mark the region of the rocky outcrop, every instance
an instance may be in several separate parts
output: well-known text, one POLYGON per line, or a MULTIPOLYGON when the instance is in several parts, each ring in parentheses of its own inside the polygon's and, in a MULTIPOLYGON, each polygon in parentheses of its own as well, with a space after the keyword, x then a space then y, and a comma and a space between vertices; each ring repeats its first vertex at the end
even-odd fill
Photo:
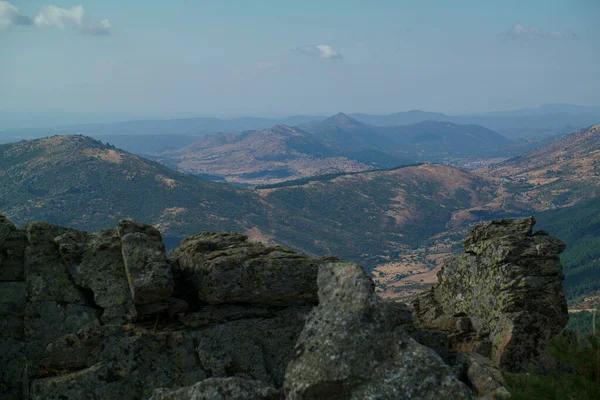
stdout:
POLYGON ((58 245, 58 250, 66 264, 73 280, 76 285, 92 292, 95 304, 103 309, 102 321, 107 324, 128 322, 136 319, 137 313, 135 305, 127 279, 124 264, 120 239, 116 229, 107 229, 91 234, 84 232, 71 230, 66 233, 55 238, 54 242, 58 245))
POLYGON ((415 317, 420 328, 435 329, 449 332, 453 346, 459 349, 474 351, 490 358, 502 367, 511 371, 519 371, 531 364, 542 368, 552 365, 550 357, 545 351, 548 341, 563 330, 568 320, 568 311, 562 284, 563 276, 559 256, 566 246, 561 241, 541 231, 533 233, 534 217, 517 220, 500 220, 477 225, 464 241, 464 253, 449 260, 438 273, 439 282, 418 297, 414 304, 415 317))
POLYGON ((359 265, 332 262, 319 270, 318 280, 320 304, 310 315, 294 349, 294 356, 287 368, 284 388, 288 399, 338 398, 343 399, 395 399, 399 398, 430 399, 469 399, 473 397, 472 393, 452 372, 439 356, 429 349, 417 343, 404 331, 403 326, 410 322, 410 314, 404 310, 400 310, 378 300, 374 292, 374 284, 359 265))
POLYGON ((121 220, 117 228, 121 242, 123 261, 133 301, 137 304, 150 304, 168 298, 172 294, 174 287, 171 266, 168 261, 160 232, 155 228, 149 225, 137 223, 131 220, 121 220))
MULTIPOLYGON (((2 216, 0 222, 0 361, 0 397, 19 399, 78 399, 83 398, 148 399, 156 388, 174 389, 189 386, 191 394, 206 386, 219 391, 234 384, 217 378, 239 377, 243 381, 260 381, 263 386, 282 387, 286 367, 306 316, 317 302, 316 270, 326 261, 299 255, 281 247, 270 247, 248 242, 245 236, 232 233, 205 233, 189 238, 168 258, 159 232, 151 226, 128 220, 119 221, 118 228, 89 233, 44 223, 30 223, 21 231, 2 216), (212 377, 217 382, 207 386, 194 384, 212 377)), ((251 387, 240 385, 241 394, 251 387)))
POLYGON ((564 327, 560 308, 555 314, 549 308, 561 305, 560 265, 557 258, 563 244, 545 234, 531 234, 532 220, 495 222, 477 227, 465 241, 466 253, 450 262, 440 275, 440 283, 417 300, 416 320, 405 304, 381 302, 375 295, 373 282, 359 265, 344 263, 335 258, 311 258, 278 246, 270 247, 248 242, 245 236, 235 233, 203 233, 187 238, 168 258, 159 232, 151 226, 124 219, 116 228, 89 233, 44 223, 29 223, 21 230, 0 216, 0 397, 8 399, 183 399, 307 399, 468 398, 506 393, 499 366, 510 366, 541 358, 543 344, 558 328, 549 329, 551 322, 564 327))
POLYGON ((247 236, 234 233, 216 233, 206 232, 184 239, 180 247, 174 250, 173 254, 177 258, 181 276, 193 285, 194 290, 198 292, 199 299, 211 304, 239 303, 262 305, 317 304, 317 291, 316 280, 319 261, 293 252, 282 247, 267 247, 246 242, 247 236))

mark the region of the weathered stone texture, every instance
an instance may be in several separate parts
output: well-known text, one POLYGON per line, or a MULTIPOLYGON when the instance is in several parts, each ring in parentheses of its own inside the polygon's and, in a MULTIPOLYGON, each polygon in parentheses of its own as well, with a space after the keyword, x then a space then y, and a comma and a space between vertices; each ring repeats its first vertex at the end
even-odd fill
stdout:
POLYGON ((567 321, 558 255, 564 247, 561 242, 545 234, 531 234, 533 220, 499 221, 476 227, 465 241, 465 254, 451 260, 439 274, 440 282, 417 299, 415 325, 410 308, 402 304, 383 302, 376 297, 373 283, 359 265, 344 263, 332 257, 316 259, 301 255, 279 246, 270 247, 248 242, 246 236, 234 233, 203 233, 187 238, 169 260, 159 232, 151 226, 122 219, 116 228, 89 233, 44 223, 30 223, 20 230, 0 215, 0 398, 14 400, 145 399, 280 399, 282 395, 289 399, 467 399, 477 395, 489 398, 506 393, 499 365, 518 370, 527 362, 544 360, 543 346, 567 321))
POLYGON ((568 314, 564 291, 562 284, 563 276, 559 256, 566 246, 561 241, 542 232, 534 234, 532 230, 535 221, 532 217, 518 220, 501 220, 477 225, 464 241, 465 252, 447 262, 438 274, 439 282, 418 297, 414 304, 414 308, 418 323, 421 327, 451 331, 455 343, 472 342, 475 350, 487 356, 505 368, 514 371, 523 370, 529 363, 542 367, 550 362, 545 350, 547 343, 566 326, 568 314))
POLYGON ((316 276, 319 264, 319 260, 300 255, 282 247, 266 247, 260 244, 247 242, 247 237, 234 233, 203 233, 185 239, 179 248, 173 251, 173 255, 177 258, 182 276, 198 293, 200 300, 213 304, 230 303, 241 303, 261 305, 315 304, 317 300, 316 276))
POLYGON ((287 399, 307 399, 324 398, 347 399, 391 399, 395 398, 434 399, 469 399, 473 397, 470 390, 458 380, 447 365, 432 351, 414 341, 403 329, 403 324, 410 321, 389 317, 390 308, 379 302, 374 292, 373 282, 357 264, 332 263, 321 267, 318 277, 319 295, 319 304, 310 315, 294 349, 294 357, 287 367, 284 386, 287 399))
POLYGON ((160 232, 152 226, 135 222, 127 219, 119 221, 118 230, 121 241, 123 259, 132 297, 136 304, 144 304, 153 303, 168 298, 173 293, 174 283, 170 264, 168 260, 160 232))
POLYGON ((93 294, 94 302, 104 310, 102 317, 103 323, 122 323, 135 320, 137 314, 127 280, 122 253, 121 242, 116 229, 107 229, 91 234, 83 232, 72 231, 57 237, 55 241, 58 245, 61 256, 67 264, 68 269, 74 281, 78 286, 91 290, 93 294))

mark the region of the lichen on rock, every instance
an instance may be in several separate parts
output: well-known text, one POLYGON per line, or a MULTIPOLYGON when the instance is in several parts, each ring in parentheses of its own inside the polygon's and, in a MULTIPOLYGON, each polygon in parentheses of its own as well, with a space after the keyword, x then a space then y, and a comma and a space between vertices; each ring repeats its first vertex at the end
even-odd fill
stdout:
POLYGON ((469 389, 458 380, 441 358, 432 351, 414 341, 403 329, 402 324, 410 321, 391 318, 387 313, 390 309, 378 300, 374 292, 374 284, 359 265, 345 263, 331 263, 321 267, 318 275, 319 295, 319 306, 313 310, 296 344, 292 361, 288 364, 284 387, 288 399, 334 398, 339 399, 387 399, 398 398, 433 399, 447 398, 456 399, 469 399, 473 397, 469 389))
POLYGON ((153 226, 122 219, 116 228, 90 233, 43 223, 29 223, 21 230, 0 215, 0 398, 21 400, 34 399, 77 400, 83 398, 110 399, 279 399, 281 395, 289 399, 458 399, 507 394, 499 368, 521 368, 525 363, 545 361, 544 345, 567 321, 558 255, 564 247, 560 241, 542 233, 532 234, 533 220, 503 220, 477 226, 465 241, 465 253, 449 261, 439 275, 440 282, 417 299, 414 317, 407 305, 380 301, 375 294, 373 282, 361 267, 332 257, 312 258, 279 246, 270 247, 250 242, 242 234, 205 232, 186 238, 168 259, 160 234, 153 226))
POLYGON ((534 217, 515 220, 499 220, 477 225, 464 241, 464 253, 448 260, 438 274, 438 282, 417 298, 413 305, 419 327, 451 331, 456 343, 471 342, 474 349, 510 371, 520 371, 531 365, 543 368, 552 365, 550 356, 546 352, 547 343, 563 330, 568 320, 568 311, 562 284, 563 276, 559 256, 566 246, 561 241, 543 232, 533 233, 534 217))

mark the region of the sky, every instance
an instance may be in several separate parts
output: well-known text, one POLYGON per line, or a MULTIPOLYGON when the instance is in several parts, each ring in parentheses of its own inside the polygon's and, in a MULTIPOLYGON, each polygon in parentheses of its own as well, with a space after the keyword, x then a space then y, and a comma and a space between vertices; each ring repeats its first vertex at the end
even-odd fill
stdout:
POLYGON ((275 116, 295 114, 332 114, 340 111, 384 114, 415 109, 456 114, 533 107, 545 103, 600 104, 600 0, 407 1, 397 0, 292 1, 284 0, 174 0, 168 1, 142 0, 62 1, 13 0, 0 2, 0 111, 11 113, 58 112, 162 116, 275 116))

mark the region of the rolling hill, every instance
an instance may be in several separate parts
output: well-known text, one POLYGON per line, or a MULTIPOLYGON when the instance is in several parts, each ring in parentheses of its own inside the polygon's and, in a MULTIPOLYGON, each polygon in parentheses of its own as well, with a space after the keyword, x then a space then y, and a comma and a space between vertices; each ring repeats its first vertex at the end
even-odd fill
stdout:
POLYGON ((161 154, 156 159, 181 171, 198 175, 219 177, 229 182, 248 184, 257 184, 274 183, 286 180, 339 172, 351 172, 369 170, 375 168, 396 166, 410 164, 411 160, 378 151, 372 145, 363 151, 352 151, 348 148, 339 146, 331 141, 299 129, 283 125, 278 125, 272 128, 258 131, 249 131, 238 134, 223 134, 206 136, 181 149, 161 154))
POLYGON ((302 125, 301 128, 311 133, 330 147, 345 151, 358 152, 368 150, 375 150, 389 152, 394 145, 394 141, 382 133, 380 128, 363 123, 343 113, 339 113, 323 121, 318 121, 302 125))
POLYGON ((562 104, 547 104, 536 108, 465 115, 453 115, 415 110, 384 115, 350 114, 353 118, 372 125, 386 127, 402 125, 409 125, 430 120, 465 125, 476 124, 495 131, 510 139, 521 139, 566 134, 596 123, 600 118, 600 107, 591 107, 562 104))
POLYGON ((168 240, 201 230, 233 230, 244 232, 252 228, 265 226, 268 210, 259 197, 251 192, 239 190, 231 186, 209 182, 174 171, 160 164, 138 157, 84 136, 57 136, 48 138, 0 145, 0 210, 17 223, 40 220, 76 228, 91 230, 114 226, 119 219, 129 217, 155 224, 164 232, 168 240))
MULTIPOLYGON (((0 212, 18 223, 41 220, 82 229, 92 230, 114 226, 117 220, 128 217, 154 224, 163 232, 168 246, 173 248, 182 236, 205 230, 232 230, 248 234, 252 240, 282 244, 313 255, 333 254, 362 264, 373 272, 380 291, 386 298, 400 298, 412 295, 435 280, 435 273, 445 257, 458 250, 466 227, 479 220, 532 214, 536 203, 518 202, 519 194, 510 191, 505 178, 478 174, 439 164, 420 164, 391 169, 321 176, 264 187, 255 191, 239 189, 177 172, 157 163, 139 157, 86 137, 64 136, 0 145, 0 212)), ((597 299, 600 288, 597 243, 600 233, 597 220, 598 196, 572 206, 537 214, 539 228, 547 230, 566 241, 568 249, 563 256, 568 297, 582 307, 597 299)), ((596 153, 595 128, 574 134, 568 141, 578 160, 586 160, 596 153)), ((546 164, 530 154, 523 160, 523 168, 528 171, 546 168, 546 164)), ((553 155, 558 147, 543 148, 539 154, 553 155)), ((514 168, 517 161, 511 160, 502 167, 514 168)), ((217 135, 212 140, 231 140, 225 135, 217 135)), ((315 143, 299 141, 303 146, 315 143)))
POLYGON ((461 159, 476 157, 485 152, 497 151, 509 146, 512 142, 493 131, 476 125, 458 125, 445 122, 427 121, 412 125, 387 128, 372 126, 358 121, 341 112, 325 120, 308 123, 296 128, 280 125, 262 131, 249 131, 238 134, 223 134, 206 136, 181 149, 161 153, 156 160, 184 172, 196 174, 200 176, 221 178, 225 181, 251 185, 262 185, 326 174, 361 171, 393 167, 411 164, 414 160, 432 162, 451 162, 452 158, 461 159))
POLYGON ((504 181, 504 185, 524 202, 529 204, 538 211, 569 206, 573 205, 584 199, 600 195, 600 125, 596 125, 571 134, 560 140, 536 150, 523 154, 496 165, 478 170, 479 174, 489 177, 497 178, 504 181))
POLYGON ((357 152, 368 150, 376 150, 384 153, 402 156, 420 161, 435 162, 446 160, 450 157, 457 157, 461 158, 479 156, 487 152, 497 151, 511 146, 513 142, 499 134, 482 126, 474 125, 460 125, 443 121, 427 120, 408 125, 385 127, 369 125, 342 113, 337 114, 325 120, 303 125, 303 129, 307 130, 332 147, 357 152))
POLYGON ((494 183, 463 170, 438 164, 423 164, 380 171, 364 172, 331 177, 330 179, 308 180, 297 185, 272 185, 277 187, 261 189, 257 191, 272 207, 272 215, 278 220, 277 240, 285 244, 293 244, 316 254, 330 253, 361 261, 368 267, 393 259, 406 250, 424 245, 429 238, 449 229, 454 215, 458 212, 491 202, 497 195, 497 187, 494 183))
POLYGON ((459 227, 455 220, 456 214, 494 200, 498 188, 494 182, 465 171, 442 165, 426 164, 386 170, 348 174, 292 186, 254 191, 234 188, 230 185, 212 182, 174 171, 162 165, 117 149, 90 138, 75 135, 53 137, 4 145, 0 145, 0 211, 16 222, 39 220, 90 230, 113 226, 117 220, 128 217, 154 224, 162 230, 169 243, 176 243, 177 238, 204 230, 233 230, 246 233, 256 240, 280 243, 305 252, 318 255, 332 253, 372 268, 379 262, 391 260, 406 249, 418 247, 431 236, 459 227))
POLYGON ((406 126, 399 126, 383 129, 390 138, 394 140, 397 150, 402 150, 418 160, 431 161, 441 161, 451 158, 479 157, 483 154, 508 147, 514 142, 491 130, 478 125, 460 125, 452 123, 429 120, 406 126))

